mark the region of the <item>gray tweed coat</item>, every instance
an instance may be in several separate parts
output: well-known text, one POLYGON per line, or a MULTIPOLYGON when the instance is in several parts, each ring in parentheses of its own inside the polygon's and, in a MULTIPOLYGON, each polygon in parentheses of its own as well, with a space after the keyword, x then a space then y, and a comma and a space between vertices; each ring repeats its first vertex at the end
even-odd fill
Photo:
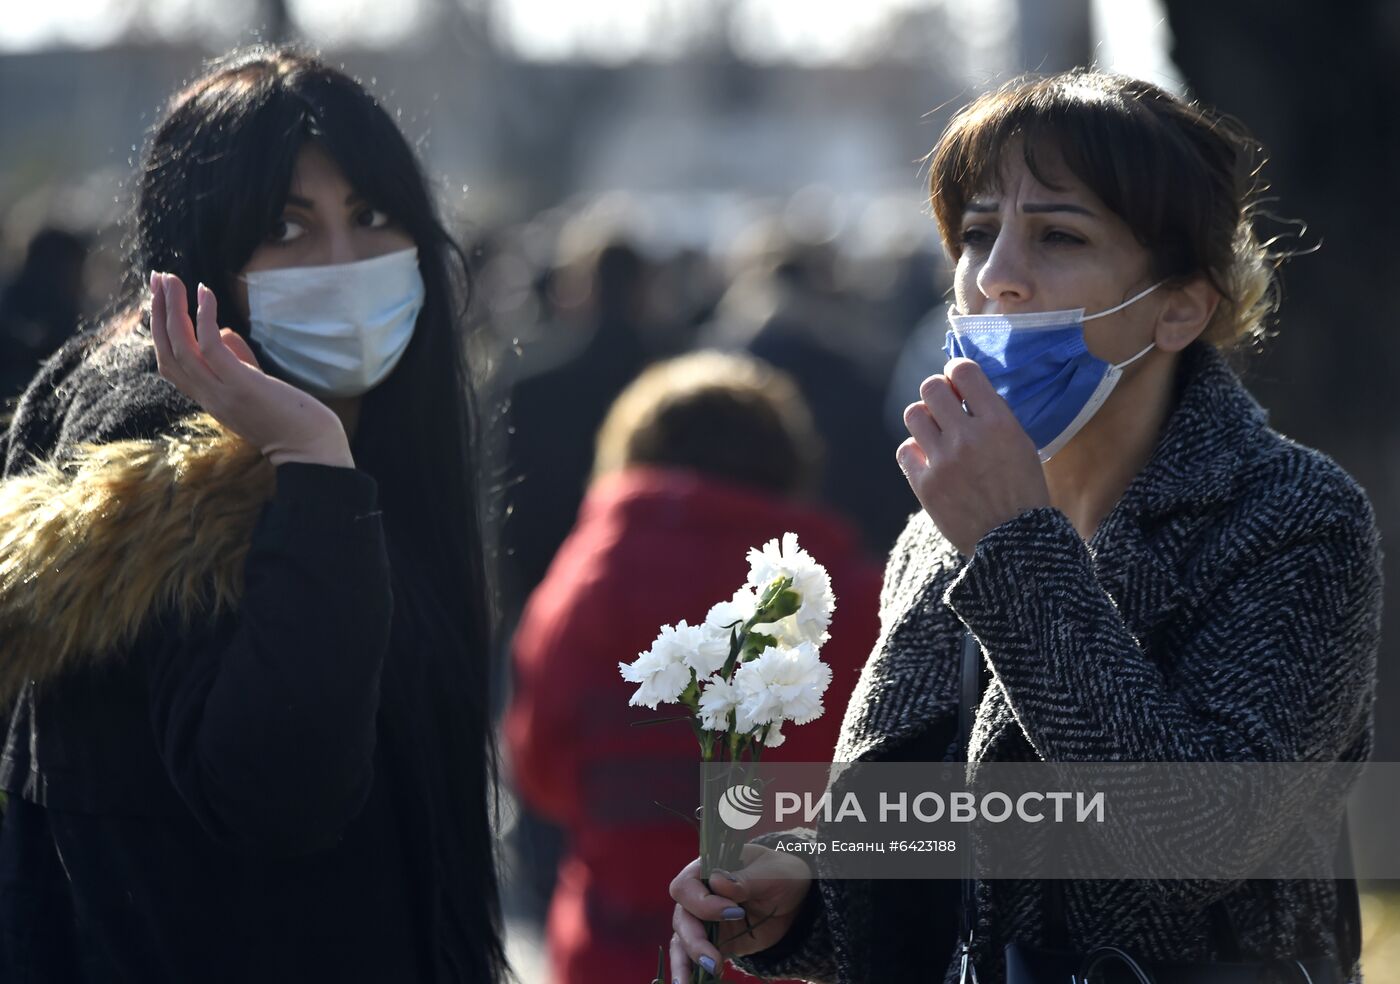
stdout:
MULTIPOLYGON (((947 542, 922 510, 913 515, 891 554, 882 595, 880 636, 847 708, 835 761, 956 761, 959 652, 965 627, 978 639, 992 675, 972 728, 970 761, 1363 761, 1371 755, 1381 600, 1381 551, 1372 509, 1362 489, 1332 460, 1269 429, 1266 414, 1215 349, 1199 340, 1181 353, 1175 403, 1155 451, 1087 544, 1056 508, 1030 509, 986 534, 968 559, 947 542)), ((1259 807, 1260 827, 1242 832, 1239 876, 1215 881, 1073 881, 1064 883, 1069 944, 1079 950, 1110 942, 1154 959, 1214 959, 1205 906, 1221 896, 1247 956, 1272 957, 1339 949, 1331 929, 1338 900, 1331 880, 1249 880, 1247 847, 1303 829, 1322 856, 1330 859, 1341 814, 1283 796, 1259 807)), ((957 980, 950 921, 956 881, 825 880, 818 857, 815 890, 794 929, 774 948, 733 962, 751 974, 845 983, 957 980)), ((1003 946, 1011 940, 1047 945, 1043 881, 997 879, 978 882, 976 970, 982 984, 1004 981, 1003 946)), ((803 828, 765 838, 814 836, 803 828)))

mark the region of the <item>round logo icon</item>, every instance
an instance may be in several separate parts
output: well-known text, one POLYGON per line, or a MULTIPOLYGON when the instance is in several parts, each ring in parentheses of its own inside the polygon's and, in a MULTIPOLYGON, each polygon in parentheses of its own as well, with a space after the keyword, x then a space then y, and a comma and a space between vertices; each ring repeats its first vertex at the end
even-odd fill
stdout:
POLYGON ((733 830, 747 830, 758 823, 762 815, 762 796, 760 792, 745 784, 730 786, 721 796, 717 805, 717 811, 721 820, 733 830))

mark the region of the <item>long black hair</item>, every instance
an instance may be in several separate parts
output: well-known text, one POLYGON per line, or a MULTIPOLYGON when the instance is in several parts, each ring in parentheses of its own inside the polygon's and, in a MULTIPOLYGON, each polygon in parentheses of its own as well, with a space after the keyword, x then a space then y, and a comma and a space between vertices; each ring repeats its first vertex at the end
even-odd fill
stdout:
POLYGON ((418 804, 433 825, 431 864, 444 889, 422 916, 438 927, 436 965, 446 979, 496 983, 505 972, 493 823, 498 765, 488 702, 496 620, 495 590, 484 545, 476 412, 467 360, 466 309, 471 283, 466 258, 438 219, 419 161, 393 119, 357 81, 295 47, 257 45, 212 61, 201 77, 176 94, 165 117, 156 125, 141 171, 127 277, 110 323, 118 329, 142 328, 141 307, 151 269, 176 273, 189 288, 202 281, 221 299, 221 323, 248 337, 245 313, 235 309, 235 277, 282 216, 299 150, 313 140, 335 161, 357 193, 391 217, 414 240, 427 295, 411 341, 391 376, 364 396, 352 446, 358 467, 376 478, 394 567, 395 619, 429 619, 448 628, 453 644, 425 654, 425 667, 386 666, 382 694, 384 738, 396 754, 396 767, 418 771, 429 801, 418 804))

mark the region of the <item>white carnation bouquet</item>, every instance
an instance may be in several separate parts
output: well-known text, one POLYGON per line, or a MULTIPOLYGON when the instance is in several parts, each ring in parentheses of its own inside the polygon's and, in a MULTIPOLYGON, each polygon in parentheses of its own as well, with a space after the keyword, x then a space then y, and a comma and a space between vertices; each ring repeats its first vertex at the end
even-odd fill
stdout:
MULTIPOLYGON (((826 641, 835 603, 828 572, 798 545, 796 535, 790 532, 748 552, 749 576, 729 600, 712 606, 701 625, 664 625, 650 648, 631 663, 618 663, 623 679, 639 685, 628 704, 655 708, 664 703, 681 704, 689 714, 657 720, 689 719, 705 763, 758 763, 762 750, 783 744, 783 724, 805 725, 824 713, 822 698, 832 679, 831 668, 820 659, 820 648, 826 641)), ((700 810, 700 855, 705 879, 715 869, 732 870, 740 866, 744 839, 726 824, 717 822, 712 809, 700 810)), ((720 979, 697 967, 694 984, 720 979)), ((715 940, 719 924, 708 925, 710 939, 715 940)), ((662 956, 658 961, 658 980, 664 980, 662 956)), ((717 796, 705 795, 704 803, 717 803, 717 796)))

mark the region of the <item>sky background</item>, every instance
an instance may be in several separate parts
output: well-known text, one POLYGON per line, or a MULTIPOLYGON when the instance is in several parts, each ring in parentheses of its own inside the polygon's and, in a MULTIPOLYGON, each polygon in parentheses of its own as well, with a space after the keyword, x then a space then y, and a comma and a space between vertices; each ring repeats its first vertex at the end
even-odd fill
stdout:
MULTIPOLYGON (((487 13, 498 43, 529 59, 624 61, 639 57, 667 57, 691 42, 720 2, 732 4, 736 12, 734 46, 740 53, 759 61, 776 60, 818 64, 857 63, 879 57, 881 32, 895 17, 924 8, 941 6, 958 34, 987 43, 1008 31, 1015 15, 1014 0, 778 0, 592 0, 584 6, 570 0, 454 0, 473 11, 487 13)), ((248 24, 258 19, 258 0, 225 0, 216 6, 194 0, 54 0, 43 4, 5 0, 0 18, 0 53, 67 46, 100 47, 129 36, 192 41, 213 49, 246 38, 248 24)), ((409 43, 425 34, 453 0, 394 0, 390 16, 383 0, 288 0, 289 12, 304 37, 316 44, 378 47, 409 43)), ((1164 83, 1176 80, 1167 53, 1170 42, 1159 0, 1093 0, 1099 64, 1164 83)))

